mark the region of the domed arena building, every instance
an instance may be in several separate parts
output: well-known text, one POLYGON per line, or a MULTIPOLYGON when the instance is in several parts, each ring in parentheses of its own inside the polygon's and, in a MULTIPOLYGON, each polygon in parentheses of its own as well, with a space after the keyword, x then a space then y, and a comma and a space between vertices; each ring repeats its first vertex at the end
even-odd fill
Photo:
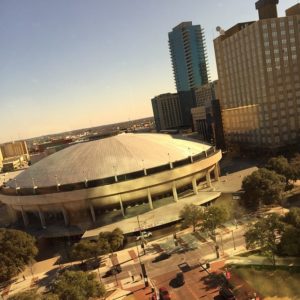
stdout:
POLYGON ((149 209, 153 209, 153 202, 161 198, 172 195, 174 202, 178 201, 178 195, 187 189, 191 189, 196 195, 201 186, 211 186, 211 176, 218 180, 219 174, 219 168, 218 163, 221 158, 221 151, 217 150, 212 146, 192 140, 164 134, 151 134, 122 134, 107 138, 73 145, 49 156, 31 166, 20 174, 13 180, 8 181, 1 189, 0 200, 8 206, 23 223, 25 227, 30 225, 33 219, 43 227, 60 222, 63 226, 76 225, 82 222, 96 223, 105 210, 119 210, 125 217, 127 207, 147 202, 149 209))

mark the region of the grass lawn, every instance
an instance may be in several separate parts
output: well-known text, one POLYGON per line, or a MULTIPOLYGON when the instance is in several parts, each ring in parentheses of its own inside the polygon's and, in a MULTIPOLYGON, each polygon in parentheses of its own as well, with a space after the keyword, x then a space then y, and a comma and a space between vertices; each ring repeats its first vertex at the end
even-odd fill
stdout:
POLYGON ((245 281, 250 286, 257 292, 264 297, 288 297, 288 299, 300 299, 300 267, 278 267, 274 268, 265 266, 232 266, 232 270, 233 274, 245 281))

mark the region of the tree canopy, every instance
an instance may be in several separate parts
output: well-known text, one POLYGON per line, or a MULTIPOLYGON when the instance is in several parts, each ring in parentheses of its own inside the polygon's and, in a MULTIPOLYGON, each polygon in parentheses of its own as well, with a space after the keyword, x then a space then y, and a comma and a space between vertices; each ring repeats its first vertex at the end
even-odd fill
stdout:
POLYGON ((186 204, 182 209, 180 212, 180 218, 183 219, 182 225, 183 227, 187 227, 192 226, 194 232, 196 229, 202 219, 203 214, 202 212, 202 208, 198 206, 191 204, 186 204))
POLYGON ((228 214, 226 210, 216 206, 210 206, 206 208, 205 208, 203 212, 202 218, 201 229, 202 229, 209 232, 214 238, 216 234, 216 229, 223 223, 227 220, 228 214))
POLYGON ((263 168, 254 171, 251 175, 245 177, 242 183, 242 187, 244 191, 241 198, 241 202, 244 207, 250 210, 256 210, 263 204, 271 204, 275 203, 280 202, 282 194, 285 184, 285 177, 276 173, 276 172, 263 168))
POLYGON ((279 247, 279 251, 282 255, 293 256, 299 256, 300 254, 300 242, 299 238, 300 234, 300 208, 296 207, 294 207, 290 209, 290 210, 282 219, 282 220, 285 224, 284 229, 280 243, 279 247))
POLYGON ((279 246, 279 250, 280 254, 290 256, 299 256, 300 254, 300 242, 299 238, 300 234, 300 229, 295 227, 291 225, 286 225, 284 228, 284 232, 283 232, 279 246))
POLYGON ((279 157, 274 157, 269 159, 267 164, 266 167, 267 169, 275 171, 276 173, 281 175, 285 177, 286 179, 286 184, 288 184, 289 180, 292 180, 293 178, 293 170, 287 159, 283 156, 277 156, 279 157))
POLYGON ((284 222, 293 226, 300 229, 300 208, 296 207, 292 207, 289 211, 283 218, 283 220, 284 222))
POLYGON ((21 292, 9 297, 8 300, 59 300, 59 296, 52 293, 43 294, 39 294, 36 289, 33 289, 22 292, 21 292))
POLYGON ((36 255, 38 251, 35 245, 35 239, 30 235, 24 232, 16 230, 10 229, 0 229, 0 281, 4 281, 8 280, 19 273, 36 255))
POLYGON ((290 162, 291 167, 292 169, 293 175, 293 179, 295 180, 300 179, 300 154, 298 153, 296 153, 292 158, 290 162))
POLYGON ((95 242, 87 240, 83 240, 74 245, 71 250, 71 257, 76 260, 80 260, 83 261, 86 259, 97 257, 97 256, 102 254, 101 251, 103 249, 99 248, 99 247, 97 242, 95 242))
POLYGON ((98 237, 99 238, 95 241, 83 240, 78 243, 74 244, 71 250, 71 257, 76 260, 83 260, 91 258, 95 258, 100 255, 102 255, 119 250, 123 246, 124 238, 123 232, 119 228, 115 228, 112 232, 101 232, 98 237))
POLYGON ((119 250, 123 245, 124 240, 124 236, 122 230, 118 228, 116 228, 111 232, 100 232, 98 238, 99 243, 104 243, 105 245, 105 241, 107 241, 109 246, 109 251, 111 252, 119 250))
POLYGON ((275 255, 278 249, 278 245, 282 234, 284 229, 284 224, 280 220, 279 216, 276 214, 270 214, 265 217, 254 224, 250 226, 250 227, 245 234, 246 244, 247 249, 251 249, 260 248, 265 254, 271 258, 273 264, 275 265, 276 261, 275 260, 275 255))
POLYGON ((91 297, 101 297, 105 295, 105 288, 103 284, 98 282, 94 273, 86 273, 82 271, 67 271, 58 276, 53 285, 53 293, 57 295, 60 300, 83 300, 88 299, 91 297))

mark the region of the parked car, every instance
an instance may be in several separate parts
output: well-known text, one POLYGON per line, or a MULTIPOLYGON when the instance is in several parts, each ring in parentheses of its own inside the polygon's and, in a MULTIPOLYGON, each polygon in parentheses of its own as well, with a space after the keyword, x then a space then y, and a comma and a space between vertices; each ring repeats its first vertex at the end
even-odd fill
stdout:
POLYGON ((221 287, 219 291, 219 295, 224 299, 229 300, 236 300, 236 299, 233 292, 230 288, 225 287, 221 287))
POLYGON ((121 268, 120 264, 113 266, 112 268, 105 273, 104 277, 107 277, 118 274, 118 273, 122 272, 122 268, 121 268))
POLYGON ((91 260, 85 261, 84 263, 80 264, 80 268, 84 271, 88 271, 96 269, 100 267, 100 263, 99 259, 93 259, 91 260))
POLYGON ((153 261, 151 262, 158 262, 164 260, 165 260, 171 257, 171 254, 166 252, 162 252, 162 253, 155 257, 153 261))
POLYGON ((165 287, 161 287, 160 289, 159 287, 159 299, 164 300, 171 300, 171 299, 170 295, 168 291, 165 287))
POLYGON ((184 276, 183 272, 180 272, 176 274, 176 279, 175 277, 176 283, 177 286, 182 286, 185 282, 184 276))
POLYGON ((148 231, 144 231, 140 233, 142 234, 138 236, 137 235, 136 240, 139 240, 143 238, 147 238, 152 236, 152 233, 148 231))

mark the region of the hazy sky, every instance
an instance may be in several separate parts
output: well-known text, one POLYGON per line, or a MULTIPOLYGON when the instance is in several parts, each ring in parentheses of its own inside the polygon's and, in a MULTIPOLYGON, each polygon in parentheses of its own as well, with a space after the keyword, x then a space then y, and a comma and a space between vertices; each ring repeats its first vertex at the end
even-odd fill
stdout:
MULTIPOLYGON (((218 35, 214 28, 218 25, 226 29, 238 22, 256 20, 255 0, 247 0, 104 0, 0 0, 0 98, 1 106, 0 129, 0 142, 68 130, 128 120, 152 115, 151 98, 164 92, 175 92, 175 87, 168 46, 168 32, 181 21, 191 21, 204 27, 212 80, 217 78, 212 40, 218 35)), ((296 0, 281 0, 278 8, 279 16, 283 16, 285 9, 297 2, 296 0)))

